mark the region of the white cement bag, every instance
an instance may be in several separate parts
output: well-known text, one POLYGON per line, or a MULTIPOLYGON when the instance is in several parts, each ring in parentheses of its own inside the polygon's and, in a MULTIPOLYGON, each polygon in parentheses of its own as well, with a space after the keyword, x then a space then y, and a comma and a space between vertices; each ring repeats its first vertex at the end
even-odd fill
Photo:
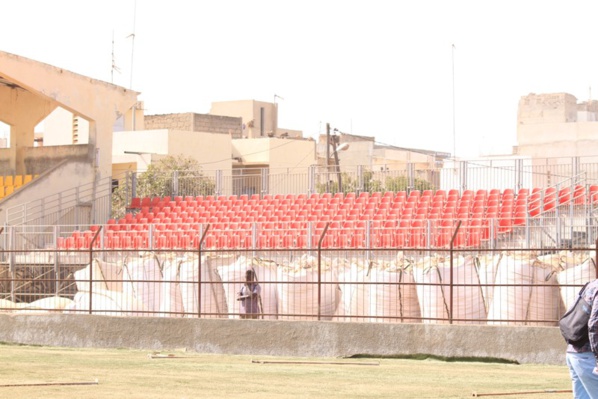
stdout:
MULTIPOLYGON (((451 310, 450 269, 450 259, 440 257, 425 258, 416 264, 414 271, 415 280, 418 284, 417 292, 424 323, 447 323, 451 310)), ((483 296, 483 292, 481 288, 479 272, 475 258, 469 256, 455 258, 453 266, 452 314, 453 324, 480 324, 485 323, 486 313, 483 296)))
POLYGON ((338 272, 340 295, 339 302, 334 319, 335 321, 354 322, 358 322, 369 321, 369 292, 370 288, 368 284, 369 282, 368 269, 354 261, 347 267, 341 267, 338 272))
POLYGON ((444 268, 438 268, 439 259, 435 257, 427 257, 417 262, 413 269, 414 278, 417 283, 417 296, 423 323, 427 324, 448 323, 449 311, 448 289, 438 284, 448 284, 448 279, 444 272, 444 268))
POLYGON ((369 312, 370 316, 377 316, 370 318, 369 322, 392 322, 421 323, 421 313, 417 295, 417 290, 412 270, 411 263, 401 259, 397 262, 393 262, 385 267, 381 267, 373 268, 370 273, 369 312))
MULTIPOLYGON (((222 282, 209 257, 202 257, 201 280, 201 318, 221 318, 226 316, 227 310, 225 294, 222 282)), ((183 307, 185 312, 185 317, 198 317, 199 304, 198 303, 199 295, 198 284, 200 276, 198 271, 199 261, 196 256, 190 256, 183 260, 180 265, 179 276, 180 274, 180 285, 183 303, 183 307)))
MULTIPOLYGON (((142 302, 129 295, 120 292, 110 291, 94 291, 92 294, 92 314, 96 315, 111 316, 124 316, 133 317, 145 316, 147 311, 142 302)), ((77 292, 72 303, 64 308, 63 313, 89 314, 90 294, 87 292, 77 292)))
POLYGON ((317 320, 319 309, 320 320, 332 320, 338 304, 340 296, 337 273, 328 265, 321 270, 320 307, 318 308, 318 270, 309 266, 305 268, 294 265, 290 267, 278 267, 277 272, 279 308, 279 319, 290 320, 317 320))
POLYGON ((135 257, 127 258, 123 266, 123 293, 132 297, 143 303, 144 306, 150 313, 145 316, 154 316, 160 309, 162 290, 161 291, 162 276, 161 267, 157 258, 152 255, 147 255, 140 257, 135 257))
POLYGON ((525 253, 507 254, 503 256, 498 266, 493 297, 488 314, 488 324, 511 325, 556 325, 557 315, 562 305, 557 287, 555 274, 549 265, 541 263, 533 254, 525 253))
POLYGON ((19 308, 18 304, 6 299, 0 299, 0 312, 10 312, 14 310, 19 308))
POLYGON ((62 312, 66 307, 70 306, 74 302, 71 299, 58 296, 52 296, 50 297, 42 298, 27 304, 22 307, 23 310, 40 312, 62 312))
POLYGON ((93 263, 97 263, 102 274, 103 279, 106 284, 107 290, 111 291, 122 292, 123 290, 123 266, 121 262, 106 262, 99 259, 94 259, 93 263))
POLYGON ((496 279, 496 275, 498 271, 498 266, 504 254, 500 253, 495 255, 479 256, 477 258, 478 272, 484 303, 486 314, 488 313, 491 301, 492 302, 494 290, 494 286, 496 279))
POLYGON ((181 262, 179 260, 172 258, 174 259, 167 259, 162 262, 162 268, 163 280, 161 286, 162 291, 159 317, 183 317, 184 310, 181 290, 180 285, 179 267, 181 262))
POLYGON ((564 310, 569 309, 575 301, 582 286, 586 283, 592 281, 596 278, 596 269, 594 260, 589 254, 584 258, 574 260, 580 263, 576 264, 572 264, 566 261, 566 260, 560 264, 564 269, 557 273, 556 277, 560 287, 560 294, 564 304, 564 310))
POLYGON ((93 292, 98 291, 105 291, 108 289, 99 262, 93 261, 90 268, 89 264, 84 268, 79 270, 74 273, 74 278, 76 286, 78 291, 83 292, 90 292, 90 276, 92 279, 92 283, 91 287, 93 292))

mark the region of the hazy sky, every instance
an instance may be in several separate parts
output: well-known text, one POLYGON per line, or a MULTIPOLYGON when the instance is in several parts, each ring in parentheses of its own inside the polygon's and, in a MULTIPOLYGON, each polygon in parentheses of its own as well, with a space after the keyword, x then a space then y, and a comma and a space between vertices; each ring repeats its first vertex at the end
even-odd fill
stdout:
POLYGON ((344 132, 375 137, 378 142, 404 147, 422 148, 452 153, 455 147, 458 156, 475 156, 481 153, 509 153, 516 141, 516 115, 519 98, 530 93, 566 92, 587 101, 591 87, 598 98, 598 0, 438 1, 237 0, 51 0, 1 1, 0 50, 34 59, 78 73, 138 90, 149 114, 188 112, 208 113, 212 101, 253 99, 272 102, 279 95, 279 127, 302 130, 308 138, 324 132, 326 123, 344 132), (112 78, 112 37, 116 64, 120 70, 112 78))

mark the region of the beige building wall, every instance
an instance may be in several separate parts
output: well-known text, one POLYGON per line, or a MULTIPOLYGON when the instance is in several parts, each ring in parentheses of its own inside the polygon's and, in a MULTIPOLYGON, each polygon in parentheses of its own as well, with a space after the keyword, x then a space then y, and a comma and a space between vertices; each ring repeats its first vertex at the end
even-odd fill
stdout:
MULTIPOLYGON (((371 170, 374 151, 374 143, 371 141, 357 141, 349 143, 347 150, 339 151, 338 155, 341 172, 346 172, 353 173, 357 172, 357 167, 361 165, 365 166, 365 168, 371 170)), ((320 155, 324 161, 322 165, 325 165, 326 153, 326 143, 324 142, 322 146, 318 146, 323 150, 320 155)), ((334 156, 332 148, 330 150, 330 165, 334 165, 334 156)))
POLYGON ((564 93, 538 95, 532 94, 522 97, 519 103, 517 126, 517 136, 518 144, 514 151, 515 155, 525 155, 537 158, 591 156, 598 154, 598 129, 596 101, 578 104, 577 100, 574 96, 564 93))
MULTIPOLYGON (((295 176, 305 176, 310 166, 316 164, 316 149, 314 140, 303 140, 272 138, 262 138, 260 139, 245 139, 233 140, 233 157, 240 160, 236 168, 244 168, 254 166, 268 167, 271 174, 276 174, 277 178, 269 178, 269 190, 271 194, 284 193, 307 192, 307 178, 295 178, 295 176), (287 178, 280 177, 283 173, 287 173, 287 178)), ((262 187, 255 191, 260 192, 262 187)), ((261 184, 257 182, 253 185, 261 184)))
POLYGON ((435 168, 435 162, 436 158, 433 156, 416 152, 389 148, 375 148, 372 159, 372 166, 373 170, 383 170, 388 171, 405 170, 408 164, 414 164, 416 169, 431 169, 435 168))
POLYGON ((269 165, 269 169, 300 169, 306 171, 308 167, 316 163, 315 150, 315 142, 312 140, 304 140, 273 138, 264 138, 262 139, 241 139, 232 141, 233 151, 233 157, 241 159, 242 164, 247 165, 258 164, 269 165))
POLYGON ((230 136, 221 134, 177 131, 170 131, 168 146, 168 154, 173 155, 179 154, 191 157, 198 160, 202 166, 203 170, 219 170, 223 171, 225 175, 229 175, 232 168, 231 161, 232 146, 230 136))
POLYGON ((216 170, 231 171, 231 141, 228 135, 162 129, 156 130, 118 132, 114 134, 113 155, 115 163, 137 163, 139 172, 145 170, 152 160, 150 155, 154 154, 163 155, 182 155, 191 157, 199 161, 206 170, 216 170), (129 155, 125 152, 135 153, 129 155))
POLYGON ((237 117, 232 117, 217 115, 190 113, 178 113, 176 114, 150 115, 145 116, 145 128, 149 130, 162 129, 170 129, 175 130, 226 134, 233 138, 241 138, 242 124, 241 118, 237 117))
POLYGON ((288 130, 278 128, 278 105, 274 103, 263 102, 254 100, 240 100, 237 101, 213 102, 211 107, 210 114, 237 117, 241 117, 243 126, 242 138, 250 138, 271 137, 288 132, 289 137, 296 136, 298 131, 288 130))
POLYGON ((43 146, 49 146, 79 144, 87 144, 89 140, 89 122, 83 118, 75 115, 71 112, 59 107, 43 120, 43 146))
MULTIPOLYGON (((415 164, 415 169, 433 169, 437 167, 436 162, 440 157, 412 150, 396 147, 384 146, 376 145, 373 137, 364 137, 346 134, 341 134, 339 147, 345 144, 349 146, 344 150, 338 151, 339 162, 341 171, 347 173, 356 173, 359 166, 362 166, 368 170, 376 172, 379 171, 388 171, 405 170, 408 164, 415 164)), ((320 135, 318 144, 317 146, 319 165, 326 166, 326 135, 320 135)), ((333 148, 330 144, 330 165, 334 165, 334 159, 333 148)))

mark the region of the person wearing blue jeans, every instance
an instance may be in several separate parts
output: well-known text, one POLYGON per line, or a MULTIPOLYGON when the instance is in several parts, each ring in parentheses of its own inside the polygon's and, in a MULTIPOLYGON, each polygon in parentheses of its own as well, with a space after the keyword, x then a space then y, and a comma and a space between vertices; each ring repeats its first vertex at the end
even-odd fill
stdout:
POLYGON ((588 334, 589 340, 581 346, 576 346, 571 344, 567 345, 566 362, 571 376, 573 395, 574 399, 598 399, 598 278, 588 284, 582 295, 588 304, 591 304, 592 308, 588 324, 588 334))

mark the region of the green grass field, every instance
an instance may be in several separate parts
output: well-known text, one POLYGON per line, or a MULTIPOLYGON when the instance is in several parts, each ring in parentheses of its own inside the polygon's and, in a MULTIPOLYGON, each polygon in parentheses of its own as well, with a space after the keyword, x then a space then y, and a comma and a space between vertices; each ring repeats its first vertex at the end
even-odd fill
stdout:
MULTIPOLYGON (((151 358, 152 352, 126 349, 82 349, 24 346, 4 344, 0 346, 2 365, 0 369, 0 398, 83 398, 87 399, 102 398, 118 399, 145 398, 151 399, 218 398, 469 398, 475 392, 480 395, 489 394, 571 389, 566 366, 524 365, 457 361, 360 358, 356 359, 215 355, 180 351, 162 352, 159 356, 176 356, 151 358), (55 383, 94 383, 89 385, 6 386, 20 384, 51 384, 55 383)), ((492 395, 487 398, 571 398, 571 393, 543 393, 492 395)))

